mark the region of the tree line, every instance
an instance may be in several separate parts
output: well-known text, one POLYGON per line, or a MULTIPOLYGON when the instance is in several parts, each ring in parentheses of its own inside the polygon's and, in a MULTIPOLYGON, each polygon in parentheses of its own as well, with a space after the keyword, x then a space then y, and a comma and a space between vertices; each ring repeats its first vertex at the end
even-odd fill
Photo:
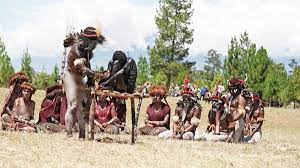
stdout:
POLYGON ((189 73, 189 80, 199 87, 207 86, 212 89, 218 83, 226 86, 228 78, 235 77, 245 78, 247 73, 248 79, 247 84, 249 89, 259 94, 263 100, 268 102, 273 105, 277 106, 286 105, 292 102, 300 102, 300 67, 298 63, 295 59, 290 60, 290 67, 293 71, 287 72, 283 64, 277 64, 269 57, 266 49, 262 46, 257 46, 250 38, 247 31, 237 37, 233 37, 229 43, 227 53, 224 60, 221 54, 214 49, 209 50, 205 59, 204 69, 198 70, 194 67, 195 63, 187 60, 189 54, 189 50, 188 46, 193 42, 193 29, 191 28, 191 18, 193 14, 192 4, 192 0, 160 0, 158 9, 155 18, 155 22, 158 28, 158 32, 154 46, 148 48, 149 61, 146 56, 140 56, 138 62, 138 78, 137 82, 140 86, 145 82, 149 81, 155 84, 164 84, 168 86, 177 84, 182 85, 185 75, 189 73))
MULTIPOLYGON (((30 80, 33 84, 33 85, 39 89, 44 89, 49 86, 56 84, 59 78, 59 70, 57 65, 54 66, 51 74, 49 74, 44 70, 41 71, 43 72, 36 72, 31 65, 31 57, 29 52, 27 48, 23 53, 21 64, 21 68, 17 71, 21 71, 27 74, 30 80)), ((13 67, 11 61, 10 57, 8 56, 4 42, 3 42, 0 37, 0 70, 1 68, 0 75, 0 86, 2 87, 6 87, 8 81, 11 75, 13 75, 16 71, 13 67)))
MULTIPOLYGON (((266 49, 262 46, 257 46, 250 38, 247 32, 237 36, 233 37, 229 43, 227 52, 224 57, 214 49, 209 50, 205 58, 204 67, 200 70, 195 68, 196 62, 192 62, 187 59, 189 52, 189 46, 193 41, 193 34, 194 30, 191 28, 193 11, 192 4, 192 0, 160 0, 159 5, 155 19, 158 31, 154 45, 147 48, 148 55, 140 56, 137 63, 138 69, 137 85, 141 85, 148 81, 154 84, 163 84, 169 87, 172 84, 182 85, 184 77, 189 74, 189 81, 199 87, 207 86, 212 89, 217 83, 226 86, 229 78, 237 76, 245 79, 247 73, 248 79, 247 84, 249 89, 259 94, 263 100, 277 106, 289 104, 291 102, 300 102, 300 66, 295 59, 290 60, 290 65, 291 71, 287 72, 283 64, 277 64, 269 57, 266 49)), ((53 72, 48 75, 45 71, 39 72, 35 72, 31 65, 31 58, 27 48, 23 54, 20 72, 23 71, 28 75, 35 86, 41 90, 56 83, 59 77, 59 70, 56 64, 53 68, 53 72)), ((11 60, 6 51, 4 43, 0 40, 0 86, 5 86, 8 79, 15 71, 11 64, 11 60)), ((96 70, 103 71, 104 67, 96 67, 96 70)))

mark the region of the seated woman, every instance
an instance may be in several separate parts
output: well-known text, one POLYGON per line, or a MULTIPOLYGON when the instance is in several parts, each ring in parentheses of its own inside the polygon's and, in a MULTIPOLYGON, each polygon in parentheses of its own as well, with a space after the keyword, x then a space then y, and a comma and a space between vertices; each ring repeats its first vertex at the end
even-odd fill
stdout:
POLYGON ((21 131, 35 132, 36 130, 34 122, 34 115, 35 103, 31 98, 35 91, 36 89, 29 83, 25 82, 20 85, 22 96, 14 100, 13 111, 3 114, 2 117, 3 128, 7 130, 10 129, 14 130, 21 131))
POLYGON ((194 97, 190 94, 183 94, 182 96, 182 100, 180 100, 177 104, 175 111, 175 116, 172 117, 173 121, 173 130, 166 131, 161 133, 158 138, 164 139, 173 138, 175 139, 192 140, 194 139, 196 129, 198 126, 200 121, 202 109, 200 105, 197 101, 195 97, 194 97))
POLYGON ((97 100, 96 107, 95 118, 94 122, 95 124, 95 128, 96 132, 102 132, 110 134, 119 134, 119 132, 118 128, 115 123, 118 121, 116 110, 114 103, 111 101, 109 99, 106 95, 99 96, 99 99, 97 100))
POLYGON ((38 124, 49 131, 54 132, 59 132, 64 131, 65 119, 65 115, 67 107, 66 102, 66 98, 64 94, 63 95, 62 85, 53 85, 55 86, 48 87, 46 90, 46 96, 43 101, 41 105, 41 109, 39 113, 39 119, 38 124))
POLYGON ((166 104, 161 101, 166 95, 167 91, 166 87, 162 86, 152 86, 150 89, 150 96, 153 97, 153 102, 147 107, 145 121, 145 126, 139 128, 138 130, 138 134, 145 135, 153 135, 155 136, 160 134, 160 133, 165 131, 169 129, 170 123, 170 117, 171 111, 169 105, 166 104))

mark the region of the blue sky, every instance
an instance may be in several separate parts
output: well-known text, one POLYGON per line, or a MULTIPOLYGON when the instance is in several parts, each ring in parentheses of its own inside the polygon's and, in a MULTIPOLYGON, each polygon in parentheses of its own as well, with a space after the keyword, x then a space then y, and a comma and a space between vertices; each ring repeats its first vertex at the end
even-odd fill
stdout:
MULTIPOLYGON (((154 18, 158 4, 158 0, 89 0, 90 5, 85 3, 88 1, 80 0, 0 0, 0 36, 5 43, 8 53, 12 58, 14 66, 18 67, 23 50, 28 47, 33 59, 34 67, 39 71, 44 67, 48 72, 56 62, 59 65, 63 49, 62 44, 67 25, 74 25, 76 32, 88 25, 101 25, 104 34, 108 40, 107 44, 103 47, 98 48, 96 52, 98 56, 94 64, 101 65, 106 65, 111 56, 111 53, 116 50, 123 50, 129 52, 131 56, 136 58, 140 55, 145 53, 145 49, 147 45, 152 43, 157 30, 154 22, 154 18)), ((300 1, 288 0, 200 0, 194 0, 193 5, 194 11, 192 28, 194 29, 194 41, 190 48, 190 59, 197 61, 197 67, 201 67, 203 63, 203 57, 208 50, 212 48, 218 50, 221 54, 226 54, 228 44, 233 36, 237 36, 247 30, 252 40, 260 46, 264 46, 268 51, 269 55, 276 60, 287 60, 285 58, 295 57, 300 60, 300 22, 298 22, 300 15, 300 1)))

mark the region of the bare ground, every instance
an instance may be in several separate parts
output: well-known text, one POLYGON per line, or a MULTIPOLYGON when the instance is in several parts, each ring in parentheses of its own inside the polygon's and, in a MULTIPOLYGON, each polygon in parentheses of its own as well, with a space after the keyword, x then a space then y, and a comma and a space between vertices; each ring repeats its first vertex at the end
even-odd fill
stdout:
MULTIPOLYGON (((73 138, 67 139, 64 134, 26 133, 8 132, 0 131, 0 167, 286 167, 300 167, 300 110, 286 109, 266 108, 266 121, 263 127, 263 140, 259 145, 217 143, 197 141, 159 140, 155 137, 143 136, 138 137, 138 142, 136 145, 112 143, 110 144, 87 140, 83 141, 77 139, 78 134, 75 134, 73 138)), ((198 129, 201 133, 205 130, 207 119, 207 113, 209 106, 207 103, 201 102, 204 109, 200 125, 198 129)), ((39 106, 44 96, 44 91, 37 91, 33 98, 37 104, 35 117, 36 121, 38 117, 39 106)), ((129 142, 131 136, 127 135, 112 136, 108 135, 96 135, 96 137, 104 137, 109 136, 116 140, 125 141, 129 142)), ((143 124, 145 107, 151 101, 147 98, 143 103, 139 125, 143 124)), ((177 99, 175 98, 167 98, 172 109, 174 109, 177 99)), ((3 102, 3 98, 6 93, 6 89, 0 89, 0 102, 3 102)), ((127 120, 130 126, 130 113, 128 112, 127 120)))

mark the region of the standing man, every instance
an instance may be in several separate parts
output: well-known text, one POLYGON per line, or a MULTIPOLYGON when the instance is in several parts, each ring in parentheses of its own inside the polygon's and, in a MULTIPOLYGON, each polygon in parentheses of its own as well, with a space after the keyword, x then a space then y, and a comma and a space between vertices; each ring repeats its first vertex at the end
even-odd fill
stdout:
POLYGON ((65 118, 67 137, 72 137, 72 127, 74 122, 75 114, 78 113, 79 133, 79 138, 85 138, 85 126, 87 118, 88 113, 88 109, 90 104, 87 98, 86 90, 87 86, 93 84, 93 77, 95 77, 95 72, 90 69, 90 61, 93 56, 93 51, 99 43, 102 45, 105 41, 105 37, 102 35, 100 30, 93 27, 87 27, 76 36, 76 38, 67 38, 64 42, 64 47, 71 47, 69 52, 67 56, 67 68, 64 74, 63 81, 67 99, 67 106, 68 106, 65 118), (83 82, 83 78, 86 76, 89 78, 87 84, 83 82))

